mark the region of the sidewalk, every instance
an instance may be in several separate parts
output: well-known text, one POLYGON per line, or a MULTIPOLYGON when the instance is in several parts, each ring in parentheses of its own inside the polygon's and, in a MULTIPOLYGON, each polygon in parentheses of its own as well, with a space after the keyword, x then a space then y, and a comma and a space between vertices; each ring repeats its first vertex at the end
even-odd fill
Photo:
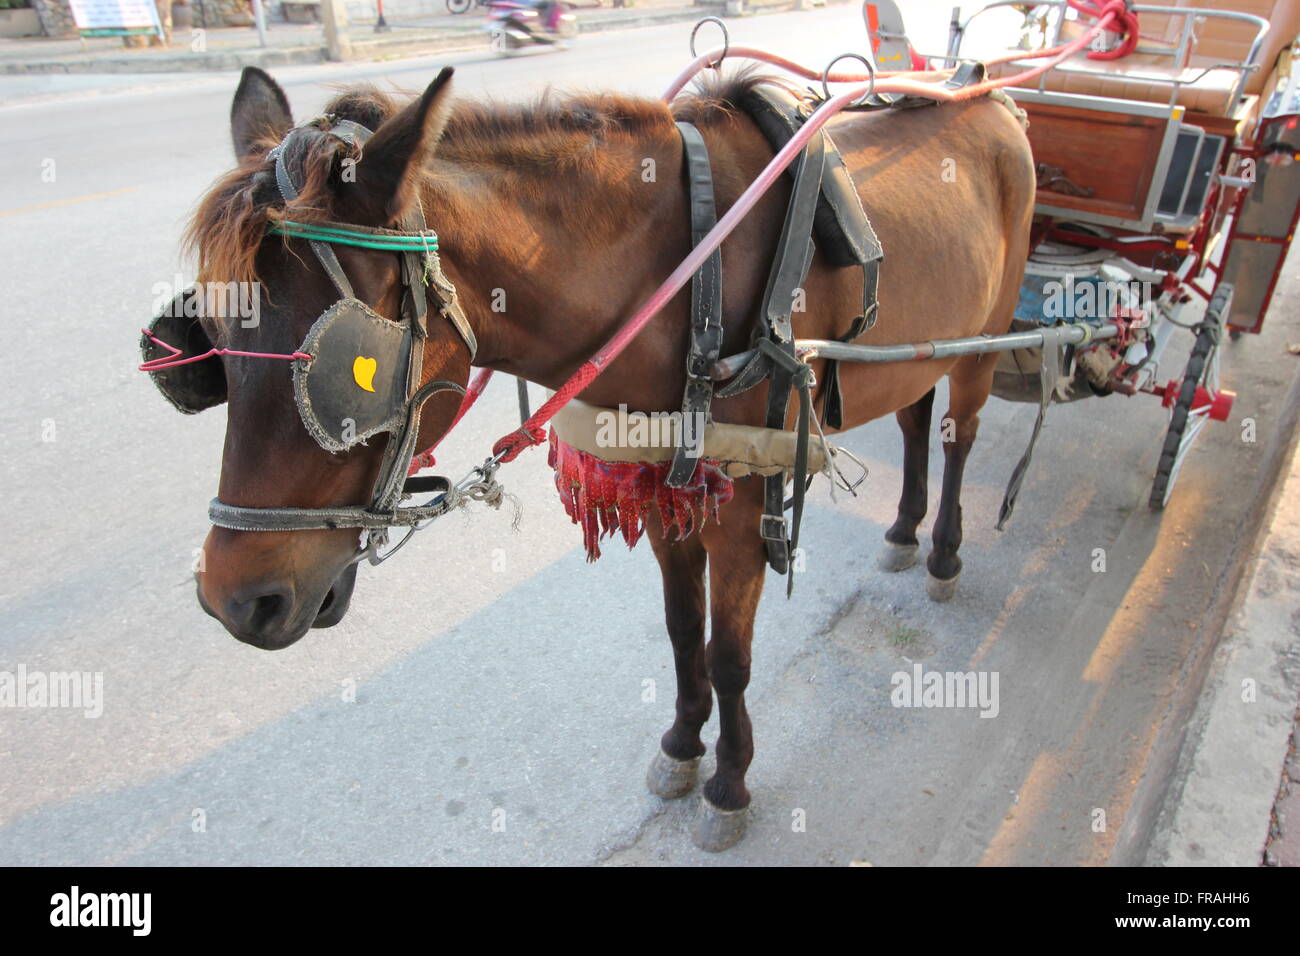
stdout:
MULTIPOLYGON (((76 38, 0 38, 0 74, 65 73, 148 73, 237 70, 249 65, 265 67, 325 62, 326 58, 322 25, 275 21, 267 24, 267 47, 260 47, 256 30, 251 27, 176 30, 171 47, 126 48, 119 37, 89 38, 83 42, 76 38)), ((391 29, 376 33, 374 18, 353 18, 347 27, 353 50, 351 60, 375 60, 443 51, 487 48, 488 41, 482 9, 457 16, 445 12, 406 17, 385 16, 391 29)), ((595 0, 575 4, 580 31, 585 33, 694 20, 723 13, 723 0, 638 0, 630 9, 595 5, 595 0)), ((792 9, 796 0, 748 0, 747 14, 792 9)))
POLYGON ((1147 864, 1181 866, 1300 866, 1300 759, 1297 755, 1297 704, 1300 699, 1300 447, 1291 448, 1272 496, 1272 511, 1242 579, 1236 606, 1213 658, 1202 690, 1146 860, 1147 864))
POLYGON ((1264 865, 1300 867, 1300 723, 1297 723, 1291 738, 1288 757, 1284 767, 1284 772, 1270 823, 1269 840, 1265 847, 1264 865))

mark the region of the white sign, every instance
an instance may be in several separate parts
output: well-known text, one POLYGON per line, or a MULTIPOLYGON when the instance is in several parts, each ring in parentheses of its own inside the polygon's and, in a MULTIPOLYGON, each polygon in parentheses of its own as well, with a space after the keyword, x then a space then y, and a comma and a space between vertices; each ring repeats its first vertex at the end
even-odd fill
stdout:
POLYGON ((69 0, 75 24, 83 34, 98 35, 157 32, 161 35, 162 30, 154 0, 69 0))

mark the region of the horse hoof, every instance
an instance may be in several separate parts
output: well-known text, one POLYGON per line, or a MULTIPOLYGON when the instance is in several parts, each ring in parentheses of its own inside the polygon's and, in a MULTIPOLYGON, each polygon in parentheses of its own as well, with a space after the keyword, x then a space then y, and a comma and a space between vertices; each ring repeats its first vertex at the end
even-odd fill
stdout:
POLYGON ((710 852, 721 852, 733 846, 742 839, 746 830, 748 819, 748 808, 730 811, 720 809, 711 804, 707 798, 702 797, 699 816, 696 822, 693 836, 695 845, 700 849, 710 852))
POLYGON ((946 580, 937 578, 931 574, 927 578, 927 592, 930 599, 935 602, 942 603, 950 601, 956 592, 961 573, 959 572, 951 578, 946 580))
POLYGON ((903 571, 915 565, 919 550, 919 544, 897 544, 886 540, 884 548, 878 556, 877 565, 879 570, 892 573, 903 571))
POLYGON ((685 795, 693 789, 696 783, 700 756, 686 761, 669 757, 661 748, 656 754, 647 773, 646 784, 651 793, 663 799, 674 799, 685 795))

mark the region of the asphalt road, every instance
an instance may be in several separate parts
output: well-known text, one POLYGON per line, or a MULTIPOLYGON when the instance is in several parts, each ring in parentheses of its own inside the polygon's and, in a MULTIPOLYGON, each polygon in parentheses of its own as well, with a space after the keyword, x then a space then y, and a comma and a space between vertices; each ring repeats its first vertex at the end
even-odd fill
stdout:
MULTIPOLYGON (((1240 395, 1233 422, 1208 428, 1162 517, 1144 504, 1167 416, 1153 399, 1110 397, 1053 409, 1016 514, 1006 532, 992 530, 1001 488, 1028 435, 1033 409, 991 401, 967 472, 962 591, 949 606, 927 601, 923 568, 885 577, 873 565, 898 494, 901 440, 889 419, 852 432, 844 442, 869 462, 872 476, 857 499, 814 491, 804 528, 808 559, 792 602, 773 578, 759 613, 749 705, 755 728, 754 815, 747 841, 719 858, 695 851, 688 836, 696 798, 666 804, 644 791, 643 772, 673 714, 673 677, 652 553, 612 546, 590 567, 556 499, 543 451, 524 456, 502 474, 524 509, 517 532, 504 515, 481 511, 447 518, 380 571, 363 570, 349 618, 275 655, 238 644, 196 606, 190 570, 219 468, 223 415, 181 419, 135 369, 137 329, 148 319, 154 285, 177 272, 180 223, 210 180, 229 165, 228 111, 234 76, 113 78, 113 84, 151 88, 86 95, 84 77, 0 79, 0 237, 5 249, 1 496, 7 545, 0 560, 0 670, 102 672, 103 716, 58 709, 0 709, 0 862, 68 864, 515 863, 1103 863, 1137 859, 1162 782, 1161 760, 1207 639, 1202 623, 1232 571, 1295 370, 1297 273, 1289 271, 1264 333, 1226 346, 1224 378, 1240 395), (998 673, 999 712, 891 707, 891 676, 919 661, 928 670, 998 673), (1106 549, 1107 571, 1093 572, 1095 548, 1106 549), (1256 442, 1242 441, 1245 417, 1256 421, 1256 442)), ((522 96, 548 83, 656 94, 686 60, 686 25, 585 37, 566 53, 506 60, 468 56, 278 71, 299 117, 320 110, 331 84, 366 78, 419 88, 449 61, 464 95, 522 96)), ((733 37, 818 63, 862 40, 856 12, 835 8, 734 22, 733 37)), ((452 473, 473 464, 516 421, 513 386, 499 380, 439 455, 452 473)), ((947 15, 937 2, 927 24, 921 46, 939 47, 947 15)))

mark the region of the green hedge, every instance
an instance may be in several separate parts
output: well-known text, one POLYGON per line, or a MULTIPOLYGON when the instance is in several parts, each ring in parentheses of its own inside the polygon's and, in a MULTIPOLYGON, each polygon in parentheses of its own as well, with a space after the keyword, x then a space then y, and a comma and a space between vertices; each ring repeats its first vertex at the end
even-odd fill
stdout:
POLYGON ((11 9, 26 8, 31 6, 30 0, 0 0, 0 9, 11 9))

